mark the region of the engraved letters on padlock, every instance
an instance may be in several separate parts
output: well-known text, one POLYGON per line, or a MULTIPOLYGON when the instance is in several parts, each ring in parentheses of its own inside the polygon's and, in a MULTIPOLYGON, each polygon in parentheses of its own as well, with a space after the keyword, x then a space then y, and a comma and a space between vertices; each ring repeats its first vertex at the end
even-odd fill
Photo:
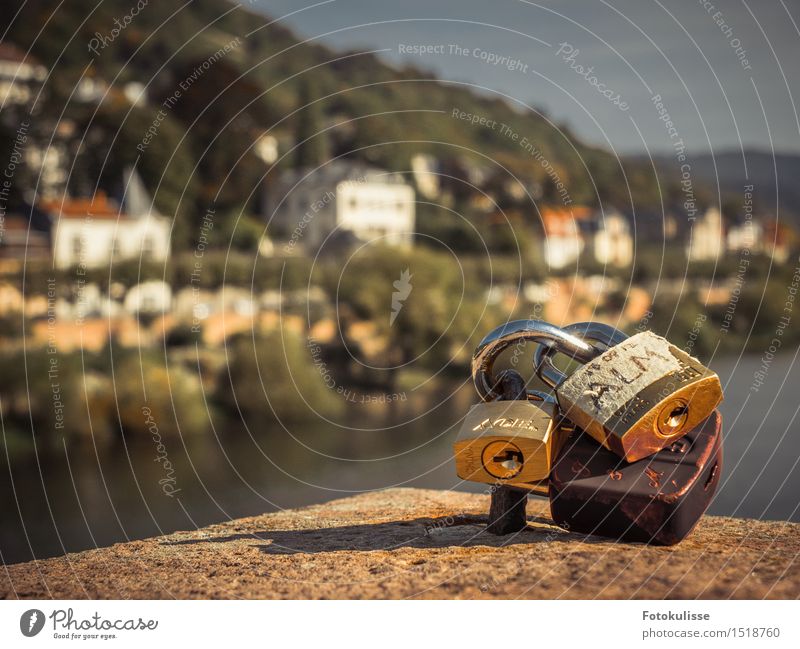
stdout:
POLYGON ((454 445, 457 475, 462 479, 487 483, 519 484, 536 482, 547 478, 557 450, 557 438, 554 421, 556 405, 552 402, 520 401, 493 401, 474 405, 467 415, 454 445))
POLYGON ((722 400, 722 390, 718 376, 689 355, 652 332, 642 332, 616 345, 577 370, 556 389, 559 404, 565 416, 610 450, 632 462, 657 452, 693 428, 707 417, 722 400))

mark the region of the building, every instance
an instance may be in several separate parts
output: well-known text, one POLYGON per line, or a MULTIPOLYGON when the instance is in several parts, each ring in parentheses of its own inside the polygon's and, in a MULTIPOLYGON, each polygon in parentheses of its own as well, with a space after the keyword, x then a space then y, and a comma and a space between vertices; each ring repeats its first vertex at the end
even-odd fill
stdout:
POLYGON ((716 261, 721 255, 725 241, 721 214, 718 208, 711 207, 693 225, 687 249, 687 254, 689 261, 716 261))
POLYGON ((169 312, 172 305, 172 292, 170 286, 163 281, 151 280, 134 286, 125 294, 124 307, 128 313, 138 315, 149 315, 169 312))
POLYGON ((282 175, 271 191, 267 217, 271 228, 289 241, 283 248, 288 251, 299 245, 311 250, 318 250, 330 235, 341 230, 349 232, 361 241, 379 241, 391 245, 410 245, 413 240, 415 221, 415 201, 414 190, 401 175, 347 161, 333 161, 318 169, 290 171, 282 175))
POLYGON ((556 269, 563 268, 571 264, 576 264, 584 248, 584 243, 579 222, 590 214, 589 208, 577 207, 572 209, 566 208, 552 208, 548 207, 541 210, 541 217, 544 233, 543 245, 544 249, 544 259, 549 268, 556 269))
POLYGON ((624 215, 613 209, 603 211, 584 206, 569 207, 546 207, 541 209, 541 218, 544 232, 543 251, 545 261, 551 269, 564 268, 571 264, 575 265, 582 254, 589 255, 600 264, 622 267, 629 267, 633 261, 634 244, 629 221, 624 215))
POLYGON ((10 43, 0 42, 0 106, 27 104, 33 99, 47 76, 47 69, 35 59, 10 43))
POLYGON ((746 250, 749 252, 761 252, 764 238, 764 230, 761 224, 750 218, 741 223, 729 226, 726 238, 728 250, 736 252, 746 250))
POLYGON ((634 245, 630 225, 626 217, 616 210, 596 211, 591 218, 584 221, 589 226, 585 234, 587 247, 591 250, 595 260, 602 264, 626 268, 631 265, 633 261, 634 245))
POLYGON ((97 268, 128 259, 138 259, 162 262, 169 256, 171 221, 159 214, 153 205, 136 171, 128 170, 125 175, 125 191, 121 205, 110 199, 102 192, 97 192, 93 198, 65 198, 43 202, 41 207, 50 214, 52 223, 51 240, 54 266, 62 269, 78 266, 97 268))
POLYGON ((433 200, 439 197, 441 190, 439 179, 438 161, 432 156, 425 154, 415 154, 411 159, 411 170, 418 190, 423 197, 427 199, 433 200))
POLYGON ((35 220, 19 214, 9 214, 0 223, 0 271, 16 272, 24 265, 35 263, 46 263, 50 261, 50 239, 48 231, 37 226, 35 220))

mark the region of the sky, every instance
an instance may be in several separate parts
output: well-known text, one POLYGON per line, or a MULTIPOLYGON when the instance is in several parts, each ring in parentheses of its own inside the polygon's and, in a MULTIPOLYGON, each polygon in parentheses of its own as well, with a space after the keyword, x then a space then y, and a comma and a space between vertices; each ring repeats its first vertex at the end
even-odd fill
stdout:
POLYGON ((557 123, 565 123, 586 142, 622 153, 675 153, 679 143, 692 153, 750 148, 787 153, 800 152, 800 0, 507 0, 253 0, 249 4, 294 30, 300 37, 319 40, 339 50, 380 50, 384 60, 397 64, 411 63, 444 79, 472 84, 480 92, 506 97, 510 103, 540 109, 557 123))

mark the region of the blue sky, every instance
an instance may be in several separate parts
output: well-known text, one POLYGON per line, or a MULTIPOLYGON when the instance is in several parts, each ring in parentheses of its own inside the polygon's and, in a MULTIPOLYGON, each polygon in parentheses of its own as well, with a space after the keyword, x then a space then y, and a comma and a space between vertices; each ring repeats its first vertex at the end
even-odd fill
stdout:
POLYGON ((314 7, 320 0, 256 0, 251 4, 273 18, 288 15, 283 22, 304 38, 317 38, 338 49, 387 50, 380 55, 392 63, 410 62, 443 78, 473 84, 485 93, 500 93, 516 101, 542 108, 557 122, 567 124, 586 141, 621 152, 666 152, 679 137, 691 152, 722 151, 741 147, 800 153, 800 30, 800 0, 552 0, 532 3, 521 0, 403 0, 332 0, 314 7), (671 138, 652 99, 659 94, 678 135, 671 138), (513 71, 482 58, 491 55, 520 62, 513 71), (439 46, 435 52, 420 54, 403 53, 414 44, 439 46), (614 104, 600 90, 618 100, 614 104))

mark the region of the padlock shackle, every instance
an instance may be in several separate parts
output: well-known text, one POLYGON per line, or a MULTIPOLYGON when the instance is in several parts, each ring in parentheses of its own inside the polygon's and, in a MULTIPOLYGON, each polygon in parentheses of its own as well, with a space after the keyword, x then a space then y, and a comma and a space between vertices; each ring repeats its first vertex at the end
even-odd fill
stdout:
MULTIPOLYGON (((498 327, 485 336, 476 349, 472 361, 472 375, 477 392, 484 401, 494 400, 499 396, 493 389, 496 383, 492 375, 492 367, 498 356, 510 346, 526 341, 538 342, 541 349, 558 344, 558 349, 583 362, 588 362, 597 356, 597 349, 576 335, 545 321, 533 319, 512 321, 498 327)), ((541 392, 528 391, 532 398, 540 398, 541 392)))
MULTIPOLYGON (((579 337, 585 342, 591 343, 594 352, 590 360, 601 354, 609 348, 629 338, 624 332, 609 325, 597 322, 581 322, 568 325, 562 330, 579 337)), ((589 362, 575 355, 566 347, 557 342, 549 346, 539 346, 534 355, 534 366, 536 373, 542 381, 552 388, 556 388, 568 378, 566 374, 556 367, 553 358, 559 353, 565 354, 573 359, 584 363, 589 362)))

